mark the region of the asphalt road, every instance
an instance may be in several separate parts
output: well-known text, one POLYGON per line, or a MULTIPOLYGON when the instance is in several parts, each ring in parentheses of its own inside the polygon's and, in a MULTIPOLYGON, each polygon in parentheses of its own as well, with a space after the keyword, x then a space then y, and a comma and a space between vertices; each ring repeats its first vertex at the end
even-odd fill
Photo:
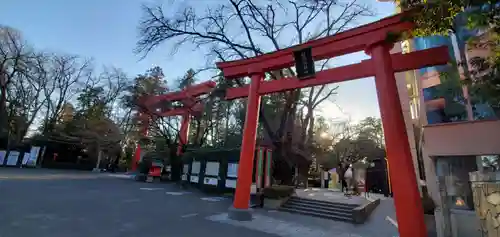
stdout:
POLYGON ((232 201, 229 197, 212 196, 195 190, 183 190, 174 184, 137 182, 120 175, 110 176, 110 174, 72 171, 65 171, 37 169, 0 168, 0 237, 199 237, 279 237, 392 237, 397 236, 397 229, 384 218, 393 212, 392 200, 384 200, 375 211, 368 222, 362 225, 356 225, 283 212, 269 211, 260 209, 254 210, 254 220, 247 222, 239 222, 228 219, 227 211, 232 201))
POLYGON ((141 183, 130 180, 108 177, 107 175, 77 172, 41 170, 12 169, 0 168, 0 237, 145 237, 193 237, 197 236, 210 237, 214 236, 227 237, 235 236, 242 237, 260 236, 265 237, 278 236, 275 235, 223 223, 207 220, 206 217, 226 212, 232 200, 212 197, 197 192, 185 193, 174 185, 141 183))

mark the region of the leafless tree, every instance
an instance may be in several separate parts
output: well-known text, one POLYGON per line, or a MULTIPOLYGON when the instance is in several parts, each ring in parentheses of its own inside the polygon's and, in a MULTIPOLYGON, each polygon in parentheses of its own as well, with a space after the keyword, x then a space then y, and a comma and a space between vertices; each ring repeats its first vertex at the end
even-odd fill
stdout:
POLYGON ((45 88, 49 80, 49 76, 48 71, 50 66, 49 61, 49 57, 43 53, 33 53, 28 60, 25 61, 26 68, 18 73, 14 78, 9 85, 9 91, 7 98, 10 110, 8 113, 10 118, 22 118, 23 122, 22 125, 18 123, 16 128, 18 131, 16 141, 19 142, 23 138, 24 138, 34 122, 42 107, 48 103, 48 98, 43 95, 43 88, 45 88))
POLYGON ((47 102, 45 108, 45 116, 43 122, 43 133, 52 132, 63 108, 63 105, 71 99, 82 88, 91 80, 91 75, 93 68, 90 60, 73 55, 52 55, 51 60, 51 67, 49 71, 49 81, 42 89, 47 102))
POLYGON ((21 74, 27 70, 27 61, 30 60, 33 55, 33 50, 22 37, 20 32, 10 27, 0 25, 0 91, 1 95, 0 100, 0 128, 2 133, 6 133, 7 123, 8 119, 6 115, 8 115, 7 108, 7 95, 9 92, 9 88, 14 80, 21 74))
POLYGON ((112 67, 104 67, 102 71, 94 80, 94 86, 99 86, 104 89, 103 102, 109 109, 109 117, 116 123, 118 127, 126 129, 126 123, 130 121, 131 115, 130 111, 121 111, 122 106, 120 106, 119 101, 127 88, 131 84, 132 80, 124 71, 118 68, 112 67))

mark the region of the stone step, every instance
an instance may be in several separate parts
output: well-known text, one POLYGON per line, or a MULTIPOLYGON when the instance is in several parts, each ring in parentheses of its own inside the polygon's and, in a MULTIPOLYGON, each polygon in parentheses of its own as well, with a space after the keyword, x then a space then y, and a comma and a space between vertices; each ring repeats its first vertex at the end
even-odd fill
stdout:
POLYGON ((294 196, 289 199, 289 202, 294 202, 307 203, 319 206, 336 208, 347 209, 353 209, 357 207, 359 206, 355 204, 350 204, 335 202, 331 202, 319 200, 311 199, 301 198, 294 196))
POLYGON ((348 222, 354 222, 352 217, 353 209, 359 205, 333 202, 304 198, 293 196, 278 210, 289 212, 322 218, 348 222))
POLYGON ((282 207, 284 207, 290 209, 301 210, 299 211, 313 212, 328 215, 333 215, 337 216, 348 217, 348 218, 352 217, 352 212, 342 212, 329 210, 323 209, 316 207, 311 207, 295 205, 286 205, 282 207))
POLYGON ((329 219, 334 220, 348 222, 353 222, 353 221, 352 217, 348 216, 344 216, 331 213, 332 214, 321 213, 323 212, 318 212, 315 210, 307 210, 292 208, 281 207, 279 210, 282 211, 299 214, 311 216, 325 219, 329 219))
POLYGON ((315 209, 327 211, 333 213, 347 213, 351 215, 353 208, 341 206, 329 206, 317 205, 312 203, 296 201, 293 200, 288 202, 283 205, 285 207, 289 207, 294 208, 292 207, 302 208, 315 209))

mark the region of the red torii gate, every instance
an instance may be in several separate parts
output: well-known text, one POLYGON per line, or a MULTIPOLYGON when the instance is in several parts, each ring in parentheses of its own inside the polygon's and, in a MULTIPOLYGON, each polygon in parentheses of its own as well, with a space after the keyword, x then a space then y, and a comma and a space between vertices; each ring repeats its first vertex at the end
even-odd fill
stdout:
POLYGON ((231 99, 247 97, 247 108, 238 174, 238 181, 233 206, 230 211, 230 216, 235 219, 243 220, 251 218, 251 214, 248 210, 252 177, 253 163, 259 112, 260 96, 271 93, 280 92, 301 88, 374 76, 387 148, 388 161, 391 168, 389 172, 392 181, 399 232, 402 237, 427 237, 421 201, 416 179, 397 88, 394 73, 431 66, 446 64, 449 60, 448 49, 444 47, 435 48, 404 54, 389 54, 394 44, 386 41, 389 34, 394 33, 408 32, 413 28, 412 24, 403 20, 403 13, 388 18, 331 36, 309 42, 282 50, 248 59, 218 63, 217 67, 222 70, 226 79, 231 79, 248 76, 252 78, 250 85, 239 88, 229 88, 226 93, 226 99, 231 99), (293 77, 270 81, 263 81, 265 72, 291 67, 295 65, 294 53, 309 47, 313 60, 320 60, 360 51, 364 51, 372 57, 359 63, 321 71, 309 78, 300 79, 293 77))
MULTIPOLYGON (((181 155, 182 151, 183 145, 187 144, 188 140, 189 128, 191 116, 194 113, 202 112, 203 106, 201 102, 197 97, 209 93, 217 84, 213 81, 208 81, 198 84, 189 86, 183 90, 155 96, 146 96, 141 99, 142 109, 143 110, 140 114, 142 122, 142 131, 144 135, 147 135, 150 117, 159 117, 182 116, 181 125, 179 133, 179 142, 177 150, 177 155, 181 155), (171 108, 165 111, 158 111, 154 108, 158 103, 165 102, 173 102, 178 101, 182 103, 183 107, 171 108)), ((141 152, 140 145, 138 144, 135 156, 135 165, 141 159, 140 152, 141 152)))

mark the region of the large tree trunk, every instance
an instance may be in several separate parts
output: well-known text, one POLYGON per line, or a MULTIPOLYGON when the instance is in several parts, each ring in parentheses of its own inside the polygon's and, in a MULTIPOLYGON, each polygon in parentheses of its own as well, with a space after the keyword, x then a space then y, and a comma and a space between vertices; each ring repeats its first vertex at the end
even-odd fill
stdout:
MULTIPOLYGON (((176 150, 177 152, 177 148, 175 143, 169 145, 170 147, 169 152, 170 150, 170 155, 171 175, 171 180, 175 182, 180 181, 183 167, 182 156, 178 156, 176 150)), ((184 148, 182 152, 186 152, 184 148)))
POLYGON ((97 142, 96 146, 97 154, 96 168, 95 166, 94 171, 100 171, 100 168, 102 156, 102 152, 100 148, 100 146, 97 142))
MULTIPOLYGON (((0 137, 3 137, 6 133, 8 130, 8 120, 6 104, 6 86, 2 85, 0 85, 1 92, 0 101, 0 137)), ((0 77, 4 74, 1 71, 0 70, 0 77)), ((1 82, 5 79, 1 78, 0 78, 0 82, 1 82)))

